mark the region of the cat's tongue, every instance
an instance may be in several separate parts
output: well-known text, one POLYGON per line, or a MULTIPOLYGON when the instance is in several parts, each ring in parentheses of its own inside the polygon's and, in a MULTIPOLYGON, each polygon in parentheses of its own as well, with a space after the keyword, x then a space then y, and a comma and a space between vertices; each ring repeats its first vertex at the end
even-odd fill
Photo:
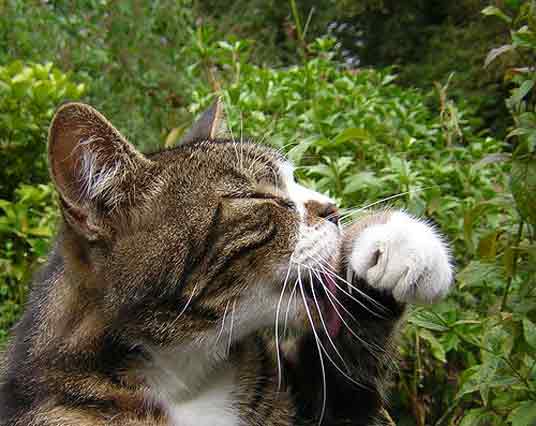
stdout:
MULTIPOLYGON (((342 324, 341 318, 336 310, 333 305, 334 301, 332 300, 330 301, 326 301, 325 306, 327 328, 329 333, 330 337, 335 337, 339 334, 342 324)), ((329 274, 323 274, 324 281, 328 288, 331 294, 331 299, 333 299, 336 297, 336 293, 337 287, 334 278, 329 274)))

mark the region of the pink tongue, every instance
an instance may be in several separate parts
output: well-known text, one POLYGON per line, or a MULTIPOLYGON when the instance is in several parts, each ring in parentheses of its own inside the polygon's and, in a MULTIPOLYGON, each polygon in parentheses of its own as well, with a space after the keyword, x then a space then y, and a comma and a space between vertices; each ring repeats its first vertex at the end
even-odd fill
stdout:
POLYGON ((337 312, 331 303, 337 303, 333 300, 336 295, 337 286, 332 276, 328 274, 323 274, 323 277, 327 285, 330 292, 331 292, 330 297, 331 300, 327 300, 325 305, 326 307, 326 319, 328 332, 331 337, 336 337, 339 333, 341 328, 342 322, 337 312))

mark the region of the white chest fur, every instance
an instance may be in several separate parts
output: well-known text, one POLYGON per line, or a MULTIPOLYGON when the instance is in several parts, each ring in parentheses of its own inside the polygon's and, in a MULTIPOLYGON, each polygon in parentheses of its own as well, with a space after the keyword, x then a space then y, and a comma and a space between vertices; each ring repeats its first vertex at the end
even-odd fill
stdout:
POLYGON ((195 353, 182 354, 171 353, 169 354, 153 354, 153 363, 143 373, 147 382, 151 388, 149 399, 155 402, 166 411, 169 419, 169 426, 237 426, 241 424, 234 399, 237 382, 236 370, 229 365, 215 367, 205 354, 195 353))
POLYGON ((233 407, 232 394, 234 386, 234 372, 230 371, 220 377, 200 393, 190 400, 178 402, 172 401, 168 401, 165 403, 172 426, 235 426, 239 425, 239 419, 235 408, 233 407))

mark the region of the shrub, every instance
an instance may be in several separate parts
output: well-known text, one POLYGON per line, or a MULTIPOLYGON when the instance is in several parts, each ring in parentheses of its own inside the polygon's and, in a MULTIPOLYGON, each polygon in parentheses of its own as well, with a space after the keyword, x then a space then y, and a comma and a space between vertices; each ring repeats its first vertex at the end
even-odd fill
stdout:
POLYGON ((134 135, 144 149, 157 145, 172 123, 181 123, 188 119, 186 112, 190 82, 185 71, 192 59, 184 54, 184 47, 192 44, 193 21, 191 0, 165 0, 154 2, 136 0, 119 2, 85 0, 74 3, 70 1, 7 0, 0 3, 0 51, 5 52, 5 56, 0 55, 0 65, 14 57, 38 63, 49 61, 63 71, 69 71, 79 81, 91 86, 87 101, 99 109, 106 111, 121 126, 120 130, 129 137, 134 135))
POLYGON ((26 65, 20 62, 14 62, 0 69, 0 252, 0 342, 5 338, 7 331, 19 315, 25 299, 29 277, 36 261, 42 261, 53 233, 56 211, 52 195, 52 189, 48 184, 48 175, 45 152, 48 125, 55 109, 62 100, 79 98, 84 91, 84 86, 73 84, 67 75, 62 73, 50 64, 38 64, 26 65))
POLYGON ((35 185, 22 184, 16 189, 13 202, 0 199, 0 260, 0 343, 6 338, 7 333, 20 314, 26 300, 28 282, 36 264, 42 264, 47 253, 50 240, 54 232, 57 215, 57 207, 54 201, 52 186, 43 184, 35 185))
POLYGON ((15 61, 6 66, 0 67, 0 198, 11 199, 15 189, 21 183, 34 184, 48 181, 48 175, 45 156, 47 131, 48 125, 54 110, 62 100, 79 98, 84 91, 84 86, 72 83, 67 75, 54 68, 51 63, 44 64, 26 65, 19 61, 15 61))

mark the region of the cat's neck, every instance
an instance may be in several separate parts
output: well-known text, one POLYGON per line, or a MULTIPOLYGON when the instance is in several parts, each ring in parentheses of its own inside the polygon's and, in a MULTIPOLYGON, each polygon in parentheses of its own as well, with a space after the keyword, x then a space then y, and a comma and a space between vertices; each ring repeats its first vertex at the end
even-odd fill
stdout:
POLYGON ((204 347, 191 347, 165 351, 160 350, 150 351, 151 360, 141 373, 144 381, 148 388, 147 398, 148 402, 163 407, 170 420, 171 424, 184 426, 219 425, 235 425, 238 421, 238 412, 236 408, 236 396, 239 385, 238 371, 227 355, 224 346, 220 345, 212 348, 204 347))
POLYGON ((210 347, 206 345, 185 345, 187 346, 168 350, 146 348, 150 358, 141 373, 146 384, 160 397, 170 398, 174 400, 187 400, 199 393, 208 382, 223 369, 228 368, 231 364, 228 358, 226 349, 221 345, 214 345, 210 347))

